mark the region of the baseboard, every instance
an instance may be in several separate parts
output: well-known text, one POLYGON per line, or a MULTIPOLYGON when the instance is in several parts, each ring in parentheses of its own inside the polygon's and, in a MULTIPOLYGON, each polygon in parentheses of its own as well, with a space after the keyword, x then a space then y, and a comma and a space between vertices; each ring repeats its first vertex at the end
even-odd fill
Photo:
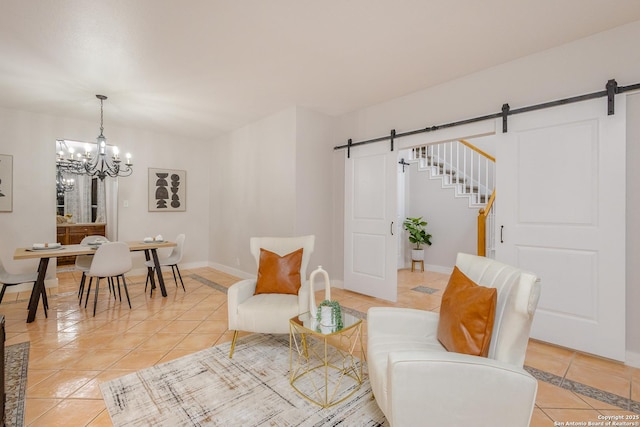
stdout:
POLYGON ((247 273, 238 269, 221 264, 213 262, 209 262, 208 267, 215 269, 234 276, 238 277, 242 279, 249 279, 256 278, 256 275, 247 273))
MULTIPOLYGON (((208 263, 209 267, 240 278, 243 279, 255 279, 257 275, 250 274, 246 272, 221 264, 213 262, 208 263)), ((332 288, 344 289, 344 284, 343 280, 330 279, 330 283, 332 288)), ((316 283, 320 283, 318 280, 316 283)), ((324 285, 321 286, 324 288, 324 285)))
MULTIPOLYGON (((191 263, 180 263, 179 266, 181 272, 184 270, 200 268, 208 267, 208 262, 193 262, 191 263)), ((139 268, 135 268, 131 270, 125 274, 126 277, 133 276, 147 276, 147 267, 141 267, 139 268)), ((167 269, 162 271, 171 271, 170 267, 165 267, 167 269)))
POLYGON ((640 368, 640 353, 628 351, 626 351, 625 358, 625 365, 627 365, 636 368, 640 368))
MULTIPOLYGON (((431 271, 450 275, 453 271, 453 267, 448 266, 444 266, 429 264, 425 264, 425 267, 424 267, 426 271, 431 271)), ((405 265, 404 269, 411 269, 411 264, 405 265)), ((418 270, 419 272, 419 265, 417 265, 418 270)))
POLYGON ((426 270, 441 273, 450 275, 453 271, 453 267, 445 266, 434 265, 430 264, 426 264, 425 267, 426 270))
POLYGON ((330 283, 332 288, 343 289, 344 289, 344 282, 343 280, 335 279, 330 279, 330 283))

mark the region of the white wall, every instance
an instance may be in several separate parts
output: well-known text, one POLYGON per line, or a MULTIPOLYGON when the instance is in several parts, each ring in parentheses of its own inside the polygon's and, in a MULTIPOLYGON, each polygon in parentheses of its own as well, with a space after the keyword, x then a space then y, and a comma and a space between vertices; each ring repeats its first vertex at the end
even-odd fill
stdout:
POLYGON ((249 238, 255 236, 290 236, 308 234, 316 235, 315 249, 310 261, 308 272, 323 264, 332 277, 332 220, 331 165, 334 122, 331 118, 299 107, 295 107, 277 113, 216 139, 213 144, 211 186, 211 212, 210 259, 211 265, 242 277, 248 277, 255 274, 257 267, 254 259, 249 252, 249 238))
POLYGON ((342 276, 342 272, 336 272, 333 266, 332 253, 333 241, 332 228, 333 196, 331 191, 332 171, 331 166, 334 137, 335 119, 303 108, 297 108, 296 133, 296 160, 295 164, 296 176, 296 234, 302 235, 309 234, 314 234, 316 238, 314 253, 308 269, 310 274, 318 265, 322 265, 331 278, 342 276))
MULTIPOLYGON (((389 134, 391 129, 401 132, 498 112, 503 103, 509 103, 512 109, 563 98, 603 90, 608 79, 615 78, 621 86, 640 83, 640 57, 632 53, 637 50, 636 41, 640 39, 640 21, 627 25, 492 68, 431 88, 351 113, 340 117, 335 146, 345 144, 348 138, 358 141, 389 134)), ((337 190, 344 185, 344 161, 346 150, 334 153, 334 203, 336 207, 334 218, 342 218, 344 195, 337 190)), ((640 269, 631 251, 627 255, 627 266, 628 312, 633 313, 633 308, 640 304, 640 296, 634 287, 640 274, 640 269)), ((640 354, 640 322, 631 313, 627 318, 627 350, 640 354)), ((636 248, 640 239, 635 226, 631 223, 629 227, 627 247, 636 248)), ((634 176, 626 182, 628 195, 640 193, 640 181, 634 176)), ((628 214, 639 212, 640 202, 635 198, 627 197, 628 214)), ((640 150, 631 148, 628 152, 630 165, 636 165, 640 160, 640 150)), ((343 258, 342 242, 337 236, 334 250, 335 258, 338 262, 343 258)), ((640 121, 638 109, 630 108, 628 123, 640 121)), ((341 224, 335 223, 334 232, 342 237, 341 224)), ((603 109, 607 102, 603 97, 603 109)), ((634 144, 629 140, 628 145, 634 144)))
MULTIPOLYGON (((477 221, 478 209, 472 209, 468 207, 469 202, 467 197, 455 197, 455 190, 451 188, 442 188, 442 178, 430 179, 428 171, 418 171, 417 163, 412 163, 405 171, 405 198, 407 206, 406 216, 413 217, 421 217, 428 222, 427 232, 432 234, 432 246, 424 246, 425 252, 425 268, 435 271, 450 272, 458 252, 477 253, 477 221)), ((405 265, 410 266, 411 254, 410 250, 412 245, 408 242, 407 231, 403 232, 405 253, 405 265)))
MULTIPOLYGON (((138 240, 147 235, 162 234, 173 239, 180 231, 187 234, 185 249, 184 264, 193 266, 206 265, 208 252, 208 164, 209 146, 202 142, 109 125, 108 117, 104 132, 110 143, 119 145, 123 152, 132 152, 134 167, 133 176, 119 179, 119 240, 138 240), (187 170, 187 213, 149 213, 147 207, 147 167, 163 167, 187 170), (129 200, 129 208, 122 208, 122 200, 129 200)), ((56 240, 55 201, 55 138, 94 141, 99 129, 99 123, 79 121, 66 118, 0 108, 0 153, 13 155, 14 167, 14 207, 12 213, 0 213, 1 242, 0 257, 14 271, 34 271, 37 261, 12 261, 13 252, 16 247, 29 245, 35 242, 56 240)), ((134 269, 143 268, 142 254, 134 254, 134 269)))
POLYGON ((211 192, 210 196, 211 224, 209 240, 210 260, 214 266, 239 275, 256 274, 256 262, 249 252, 249 237, 280 236, 292 236, 295 232, 295 163, 296 157, 295 144, 296 130, 295 126, 296 114, 295 107, 277 113, 252 124, 214 139, 211 157, 211 192))

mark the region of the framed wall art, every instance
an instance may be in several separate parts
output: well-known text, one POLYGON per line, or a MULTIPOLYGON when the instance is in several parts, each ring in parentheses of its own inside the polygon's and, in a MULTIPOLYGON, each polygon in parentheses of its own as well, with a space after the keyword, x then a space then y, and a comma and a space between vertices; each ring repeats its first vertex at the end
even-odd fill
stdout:
POLYGON ((148 168, 148 210, 151 212, 177 212, 186 211, 186 171, 169 169, 148 168))
POLYGON ((13 186, 13 156, 9 155, 0 155, 0 212, 12 212, 13 186))

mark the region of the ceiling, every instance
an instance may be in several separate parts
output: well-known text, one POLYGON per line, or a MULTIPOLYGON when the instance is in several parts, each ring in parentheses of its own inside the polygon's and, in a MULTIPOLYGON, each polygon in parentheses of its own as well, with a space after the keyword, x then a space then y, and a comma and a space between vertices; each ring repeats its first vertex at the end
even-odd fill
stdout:
POLYGON ((423 89, 496 65, 640 19, 640 0, 299 0, 31 0, 0 0, 0 106, 88 120, 99 120, 99 103, 94 94, 108 95, 105 105, 105 134, 110 123, 207 140, 296 104, 329 115, 339 115, 423 89))

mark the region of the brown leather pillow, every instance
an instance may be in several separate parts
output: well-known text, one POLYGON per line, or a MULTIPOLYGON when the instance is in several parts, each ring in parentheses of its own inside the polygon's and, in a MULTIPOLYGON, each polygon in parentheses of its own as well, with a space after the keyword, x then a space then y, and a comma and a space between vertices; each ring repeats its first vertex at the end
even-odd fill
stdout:
POLYGON ((303 247, 297 250, 281 257, 276 253, 260 248, 260 256, 259 265, 255 295, 266 293, 292 294, 297 295, 301 284, 300 270, 302 259, 303 247))
POLYGON ((449 351, 487 357, 495 318, 495 311, 497 299, 497 292, 496 288, 490 288, 477 285, 455 266, 453 272, 443 295, 437 334, 437 338, 445 348, 449 351))

